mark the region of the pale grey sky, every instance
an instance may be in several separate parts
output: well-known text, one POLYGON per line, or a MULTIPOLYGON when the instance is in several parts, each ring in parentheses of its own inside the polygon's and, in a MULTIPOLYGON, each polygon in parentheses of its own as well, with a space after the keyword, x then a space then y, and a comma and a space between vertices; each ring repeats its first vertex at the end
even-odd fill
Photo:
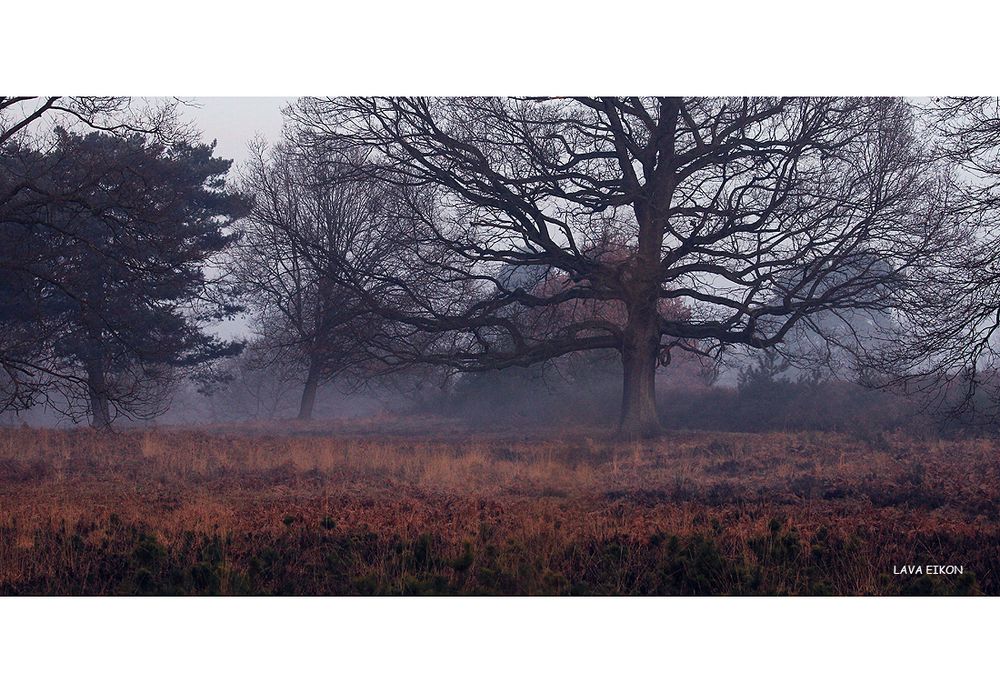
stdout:
MULTIPOLYGON (((185 107, 184 114, 202 131, 203 141, 217 140, 215 155, 234 161, 234 168, 246 159, 248 142, 259 135, 273 143, 280 137, 282 123, 281 108, 295 97, 185 97, 185 101, 196 103, 199 107, 185 107)), ((210 331, 225 338, 249 337, 249 326, 246 314, 215 325, 210 331)))
POLYGON ((200 105, 200 107, 185 107, 184 112, 202 132, 204 141, 217 140, 216 156, 234 160, 235 165, 246 159, 247 143, 257 135, 262 135, 270 142, 276 142, 280 135, 282 123, 281 108, 296 97, 188 97, 184 99, 200 105))

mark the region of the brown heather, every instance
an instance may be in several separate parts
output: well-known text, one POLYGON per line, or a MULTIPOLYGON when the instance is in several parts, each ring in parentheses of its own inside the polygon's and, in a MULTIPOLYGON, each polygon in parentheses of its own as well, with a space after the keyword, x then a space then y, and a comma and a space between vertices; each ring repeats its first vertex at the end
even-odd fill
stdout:
POLYGON ((76 430, 0 430, 0 594, 650 594, 1000 594, 1000 444, 991 440, 926 440, 898 435, 853 436, 833 433, 673 433, 652 443, 619 443, 596 431, 478 434, 441 424, 412 426, 377 420, 350 428, 134 430, 112 435, 76 430), (956 564, 965 568, 958 576, 894 576, 893 565, 956 564))

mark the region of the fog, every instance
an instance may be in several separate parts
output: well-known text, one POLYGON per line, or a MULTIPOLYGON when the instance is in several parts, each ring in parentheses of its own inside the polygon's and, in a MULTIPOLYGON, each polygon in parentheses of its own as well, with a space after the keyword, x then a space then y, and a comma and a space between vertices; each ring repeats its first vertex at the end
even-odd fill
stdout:
MULTIPOLYGON (((985 213, 953 221, 980 198, 950 210, 934 189, 935 177, 956 169, 955 188, 989 184, 989 172, 976 162, 944 161, 948 134, 990 109, 989 101, 959 100, 942 116, 931 99, 744 100, 742 115, 732 115, 731 99, 664 99, 538 103, 509 100, 330 99, 185 97, 177 100, 80 100, 25 126, 11 152, 11 181, 23 174, 16 167, 32 146, 61 165, 97 135, 152 143, 184 136, 188 145, 213 143, 213 164, 226 185, 201 174, 217 197, 205 211, 218 249, 200 256, 202 278, 175 307, 206 335, 205 354, 132 354, 127 324, 106 331, 126 347, 101 376, 121 391, 117 399, 94 392, 94 367, 80 365, 93 352, 55 331, 27 365, 14 347, 5 366, 13 384, 5 424, 67 427, 94 417, 95 401, 111 409, 116 426, 371 418, 384 415, 454 419, 485 428, 577 425, 726 430, 844 430, 953 429, 956 421, 990 425, 993 333, 984 325, 993 278, 974 276, 967 259, 987 250, 992 234, 985 213), (687 114, 677 131, 695 156, 707 137, 741 120, 774 149, 768 162, 736 151, 718 170, 710 159, 677 196, 676 221, 654 230, 628 200, 650 194, 662 163, 635 146, 619 180, 606 175, 619 162, 604 150, 603 130, 635 140, 654 110, 672 105, 687 114), (636 360, 637 282, 630 277, 651 232, 661 255, 691 258, 664 266, 653 295, 657 347, 636 360), (537 150, 530 127, 499 144, 490 138, 534 119, 560 131, 562 151, 537 150), (485 150, 479 159, 439 135, 444 127, 485 150), (371 125, 386 108, 402 116, 403 129, 371 125), (809 109, 824 113, 834 126, 816 128, 809 109), (615 108, 635 125, 605 119, 605 108, 615 108), (575 129, 579 118, 593 118, 596 135, 575 129), (832 165, 823 147, 847 152, 832 165), (803 151, 785 143, 800 137, 803 151)), ((11 106, 3 121, 12 134, 36 107, 29 101, 11 106)), ((21 349, 26 327, 13 320, 11 342, 21 349)), ((86 301, 66 320, 79 320, 92 309, 86 301)), ((109 266, 127 265, 112 247, 109 266)), ((63 265, 72 249, 51 258, 63 265)))

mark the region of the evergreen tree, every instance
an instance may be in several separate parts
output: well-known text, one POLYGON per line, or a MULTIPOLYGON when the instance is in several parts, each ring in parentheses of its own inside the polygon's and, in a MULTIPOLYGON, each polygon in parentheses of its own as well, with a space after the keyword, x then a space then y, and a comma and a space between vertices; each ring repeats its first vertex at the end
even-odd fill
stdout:
MULTIPOLYGON (((224 228, 244 213, 243 199, 225 189, 225 176, 232 162, 213 157, 214 145, 184 143, 165 146, 138 135, 122 137, 96 132, 80 135, 60 130, 53 147, 35 161, 29 194, 39 198, 30 215, 0 224, 0 237, 6 246, 16 240, 20 255, 31 262, 9 264, 0 295, 34 306, 34 321, 59 326, 38 335, 46 339, 35 350, 45 355, 40 367, 65 396, 72 416, 88 413, 93 427, 107 428, 116 416, 149 417, 161 412, 178 371, 239 350, 239 344, 222 341, 204 331, 205 324, 238 310, 206 274, 207 262, 232 243, 224 228)), ((5 314, 9 324, 18 317, 5 314)))

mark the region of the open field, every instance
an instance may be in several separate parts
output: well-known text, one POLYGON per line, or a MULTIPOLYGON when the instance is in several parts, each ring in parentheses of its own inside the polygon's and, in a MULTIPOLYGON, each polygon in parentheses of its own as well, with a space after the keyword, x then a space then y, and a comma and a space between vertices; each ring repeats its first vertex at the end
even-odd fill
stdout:
POLYGON ((0 430, 0 594, 610 594, 614 595, 733 594, 1000 594, 1000 443, 990 440, 937 440, 888 435, 859 437, 830 433, 672 433, 652 443, 615 442, 599 431, 476 434, 440 424, 433 428, 372 422, 368 426, 294 429, 135 430, 112 435, 83 431, 11 429, 0 430), (896 575, 894 565, 963 565, 961 575, 896 575))

